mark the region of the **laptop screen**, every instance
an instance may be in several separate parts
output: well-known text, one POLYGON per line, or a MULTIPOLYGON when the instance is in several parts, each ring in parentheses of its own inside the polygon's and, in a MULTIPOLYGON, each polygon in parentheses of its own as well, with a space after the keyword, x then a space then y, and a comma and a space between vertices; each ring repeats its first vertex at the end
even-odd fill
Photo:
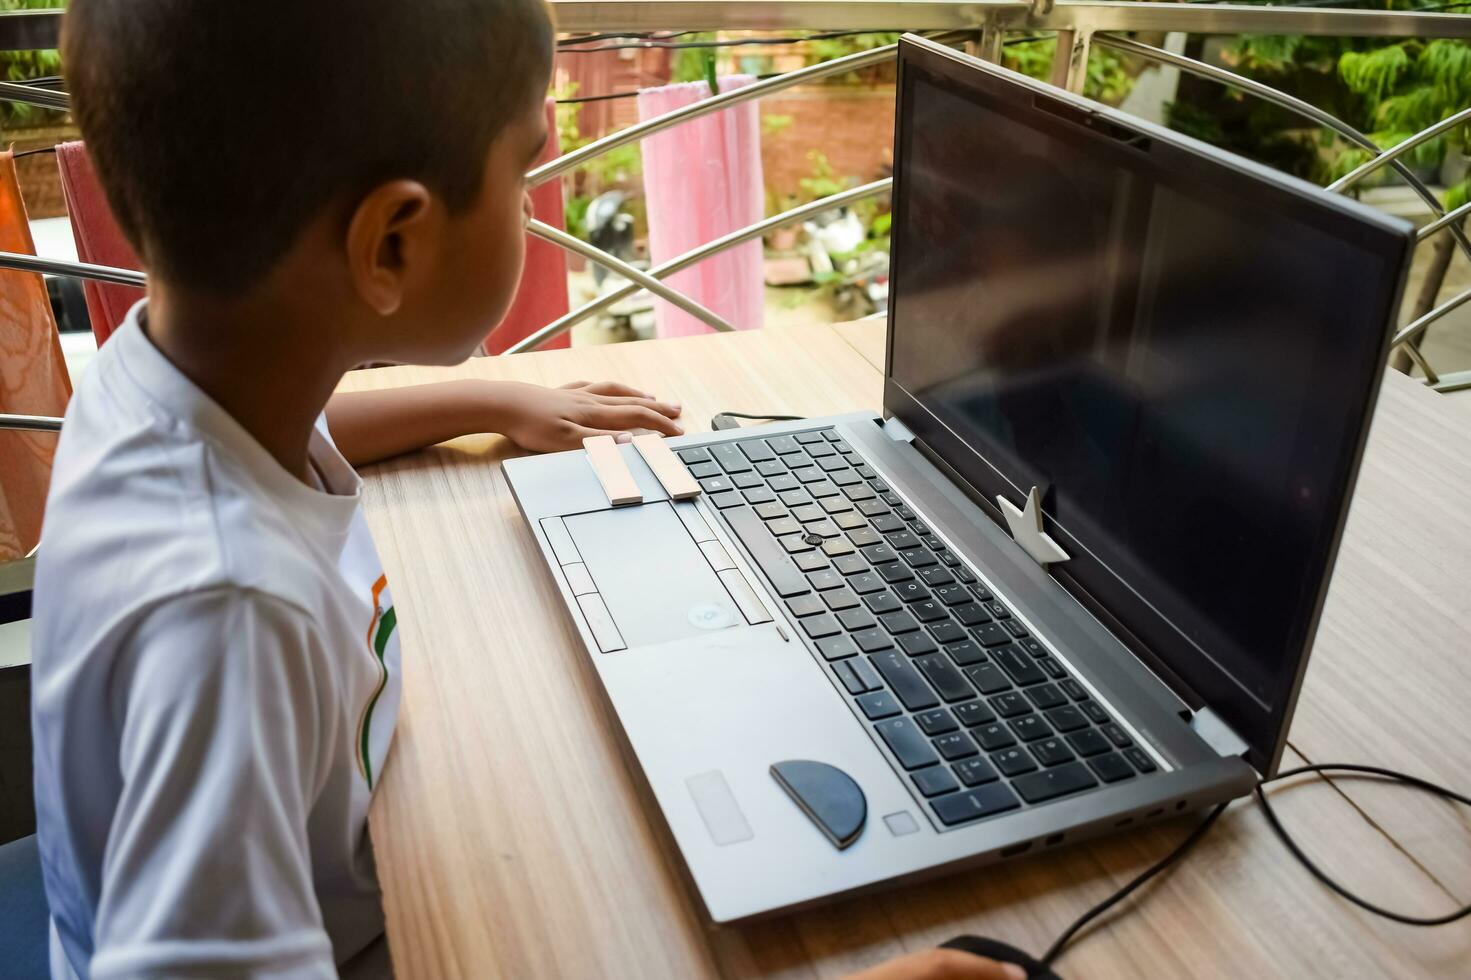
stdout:
POLYGON ((906 45, 901 70, 888 374, 903 396, 888 406, 989 501, 1000 492, 1019 505, 1032 486, 1041 488, 1049 532, 1074 557, 1053 573, 1109 619, 1152 663, 1188 685, 1251 744, 1249 758, 1260 770, 1275 764, 1313 630, 1378 379, 1409 240, 1406 228, 1194 143, 1091 113, 1080 100, 1059 99, 1010 75, 906 45))

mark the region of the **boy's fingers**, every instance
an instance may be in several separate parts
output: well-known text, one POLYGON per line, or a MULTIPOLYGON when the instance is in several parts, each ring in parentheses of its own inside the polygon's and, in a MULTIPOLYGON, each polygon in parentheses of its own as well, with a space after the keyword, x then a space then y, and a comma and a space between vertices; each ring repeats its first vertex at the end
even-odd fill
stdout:
POLYGON ((596 382, 581 385, 587 392, 598 395, 631 397, 649 399, 653 397, 649 394, 627 385, 614 382, 596 382))
POLYGON ((632 433, 622 430, 607 430, 580 426, 575 435, 576 444, 573 448, 580 447, 583 439, 596 436, 611 436, 615 442, 621 444, 631 442, 632 438, 632 433))
POLYGON ((620 396, 600 396, 604 404, 614 406, 636 405, 649 408, 671 418, 677 418, 681 412, 681 406, 673 403, 667 403, 646 397, 620 396))
POLYGON ((645 428, 670 436, 683 435, 683 430, 664 415, 652 409, 639 405, 626 406, 611 406, 595 412, 592 420, 601 425, 614 425, 624 429, 645 428))

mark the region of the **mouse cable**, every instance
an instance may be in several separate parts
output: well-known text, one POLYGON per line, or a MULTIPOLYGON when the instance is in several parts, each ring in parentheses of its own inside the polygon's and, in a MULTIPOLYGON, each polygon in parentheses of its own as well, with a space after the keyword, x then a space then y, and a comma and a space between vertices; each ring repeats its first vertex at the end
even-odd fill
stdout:
MULTIPOLYGON (((1344 899, 1375 915, 1407 925, 1431 927, 1452 923, 1471 915, 1471 904, 1440 916, 1423 917, 1411 916, 1381 907, 1353 893, 1330 876, 1308 857, 1279 820, 1263 789, 1269 783, 1311 773, 1348 772, 1403 783, 1471 808, 1471 798, 1450 789, 1414 776, 1375 766, 1345 763, 1324 763, 1307 765, 1283 771, 1256 784, 1253 791, 1271 828, 1293 856, 1317 879, 1344 899)), ((1198 844, 1230 804, 1222 803, 1215 807, 1174 850, 1074 921, 1059 937, 1039 960, 1049 968, 1083 928, 1163 871, 1174 865, 1198 844)))
POLYGON ((716 431, 720 431, 738 427, 738 425, 734 420, 741 419, 755 421, 802 421, 805 417, 790 415, 758 415, 726 411, 717 414, 712 418, 711 428, 716 431))

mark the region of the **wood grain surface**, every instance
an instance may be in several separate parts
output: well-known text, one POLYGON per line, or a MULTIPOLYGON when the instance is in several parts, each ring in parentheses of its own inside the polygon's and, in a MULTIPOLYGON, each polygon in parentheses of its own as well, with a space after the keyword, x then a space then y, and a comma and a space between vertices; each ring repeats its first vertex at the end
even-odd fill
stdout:
MULTIPOLYGON (((369 469, 366 507, 401 613, 405 670, 401 725, 374 803, 371 824, 397 974, 408 977, 833 977, 965 932, 996 936, 1039 954, 1073 918, 1165 853, 1190 827, 1195 817, 742 927, 715 929, 703 923, 659 816, 618 750, 616 722, 604 708, 590 667, 499 470, 511 447, 500 437, 479 435, 369 469)), ((1294 740, 1310 758, 1367 758, 1464 782, 1470 769, 1463 718, 1471 684, 1464 672, 1466 559, 1471 549, 1464 504, 1454 525, 1457 474, 1441 453, 1419 454, 1416 441, 1463 423, 1425 421, 1412 391, 1386 398, 1373 449, 1387 471, 1381 480, 1367 470, 1361 493, 1376 498, 1357 507, 1294 740), (1392 517, 1406 501, 1443 526, 1407 534, 1392 517), (1410 663, 1427 683, 1400 676, 1389 697, 1375 678, 1410 663)), ((1419 931, 1374 919, 1331 895, 1289 859, 1252 803, 1236 802, 1191 858, 1095 929, 1059 962, 1066 977, 1464 977, 1471 962, 1471 925, 1419 931)), ((684 404, 686 428, 700 431, 717 410, 806 415, 877 408, 881 400, 882 322, 837 327, 815 326, 480 359, 453 369, 395 368, 354 372, 343 387, 362 390, 466 375, 553 384, 579 379, 624 381, 684 404)), ((1467 887, 1465 827, 1446 813, 1427 822, 1425 803, 1310 776, 1274 796, 1311 855, 1390 906, 1439 912, 1467 887)))

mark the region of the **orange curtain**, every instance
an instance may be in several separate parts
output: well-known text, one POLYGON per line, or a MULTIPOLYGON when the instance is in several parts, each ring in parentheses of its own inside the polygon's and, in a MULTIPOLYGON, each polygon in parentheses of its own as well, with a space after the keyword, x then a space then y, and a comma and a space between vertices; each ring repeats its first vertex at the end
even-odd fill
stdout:
MULTIPOLYGON (((0 269, 0 413, 53 416, 63 416, 72 391, 47 290, 41 275, 0 269)), ((43 512, 57 437, 54 433, 0 431, 0 562, 23 557, 39 542, 43 512)), ((0 250, 35 255, 26 210, 20 194, 11 152, 0 153, 0 250)))

